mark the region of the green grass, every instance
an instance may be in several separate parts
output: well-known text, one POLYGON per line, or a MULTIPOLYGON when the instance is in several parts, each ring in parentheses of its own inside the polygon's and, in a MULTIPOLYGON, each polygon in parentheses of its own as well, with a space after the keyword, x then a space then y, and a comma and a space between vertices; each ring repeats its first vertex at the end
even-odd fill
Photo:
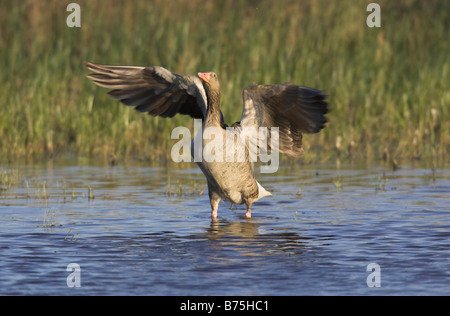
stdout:
POLYGON ((132 65, 160 65, 178 73, 189 74, 211 70, 219 74, 222 89, 223 111, 228 124, 240 119, 241 111, 241 90, 250 83, 277 83, 287 81, 326 90, 330 103, 329 124, 319 135, 305 136, 306 160, 325 160, 334 157, 396 160, 401 159, 445 159, 450 152, 450 58, 450 1, 377 1, 381 7, 381 28, 366 27, 366 6, 370 1, 323 1, 319 0, 287 1, 166 1, 75 1, 81 5, 81 28, 67 28, 66 2, 57 0, 37 1, 12 1, 0 2, 0 57, 2 61, 0 93, 0 161, 48 159, 68 154, 107 161, 113 159, 170 160, 170 148, 176 142, 170 139, 170 131, 179 124, 193 128, 193 120, 182 115, 170 120, 150 117, 123 106, 106 96, 106 90, 95 86, 85 78, 84 62, 132 65))

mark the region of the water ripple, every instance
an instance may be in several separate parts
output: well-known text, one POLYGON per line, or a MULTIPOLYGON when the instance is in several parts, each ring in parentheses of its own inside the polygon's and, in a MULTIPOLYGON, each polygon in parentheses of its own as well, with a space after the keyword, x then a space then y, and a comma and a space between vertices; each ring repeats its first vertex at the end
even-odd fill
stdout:
MULTIPOLYGON (((97 295, 228 295, 377 294, 448 295, 450 291, 450 198, 450 172, 442 168, 432 180, 427 169, 404 168, 399 172, 385 172, 381 169, 334 168, 311 170, 297 168, 284 177, 262 176, 260 182, 275 193, 274 197, 254 205, 254 219, 244 219, 245 208, 224 203, 220 205, 218 221, 210 221, 207 194, 200 195, 187 187, 179 195, 167 196, 167 169, 132 167, 112 169, 95 167, 65 167, 35 170, 29 166, 23 169, 28 183, 46 181, 48 199, 38 198, 39 191, 29 198, 24 182, 0 196, 0 294, 97 295), (381 288, 374 289, 366 286, 367 266, 371 261, 381 266, 381 288), (72 262, 81 266, 81 288, 67 287, 67 267, 72 262), (84 192, 89 184, 95 189, 95 199, 89 200, 84 192), (61 182, 75 191, 75 199, 68 192, 64 197, 61 182)), ((188 170, 171 172, 171 182, 187 186, 203 181, 201 174, 188 170)))

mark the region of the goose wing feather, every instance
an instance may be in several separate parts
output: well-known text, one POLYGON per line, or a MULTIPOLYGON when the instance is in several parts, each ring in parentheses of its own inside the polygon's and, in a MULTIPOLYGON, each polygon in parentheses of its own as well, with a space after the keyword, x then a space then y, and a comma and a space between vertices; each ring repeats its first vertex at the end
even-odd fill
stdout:
POLYGON ((297 85, 287 82, 282 84, 272 85, 260 85, 252 84, 245 88, 243 92, 243 110, 240 122, 233 124, 243 129, 265 127, 269 129, 274 127, 278 127, 279 134, 278 149, 281 152, 291 156, 299 156, 303 154, 302 143, 302 133, 317 133, 324 127, 327 120, 325 115, 328 111, 328 108, 323 91, 297 85))
POLYGON ((135 107, 135 109, 141 112, 146 112, 153 116, 172 117, 178 114, 188 115, 194 118, 198 118, 202 119, 206 116, 207 102, 206 94, 200 79, 196 76, 183 76, 172 72, 162 67, 156 66, 151 67, 117 66, 102 65, 91 63, 87 63, 86 68, 93 72, 86 76, 99 86, 111 89, 108 94, 112 97, 119 100, 126 105, 135 107))

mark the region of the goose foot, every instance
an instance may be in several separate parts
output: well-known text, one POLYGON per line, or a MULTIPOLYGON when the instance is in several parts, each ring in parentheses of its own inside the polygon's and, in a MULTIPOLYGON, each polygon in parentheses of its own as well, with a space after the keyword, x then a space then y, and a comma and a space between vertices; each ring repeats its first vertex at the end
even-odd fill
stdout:
POLYGON ((247 218, 251 218, 251 210, 252 209, 248 208, 246 213, 245 216, 247 218))
POLYGON ((213 209, 211 212, 211 219, 215 219, 213 220, 217 219, 217 209, 213 209))

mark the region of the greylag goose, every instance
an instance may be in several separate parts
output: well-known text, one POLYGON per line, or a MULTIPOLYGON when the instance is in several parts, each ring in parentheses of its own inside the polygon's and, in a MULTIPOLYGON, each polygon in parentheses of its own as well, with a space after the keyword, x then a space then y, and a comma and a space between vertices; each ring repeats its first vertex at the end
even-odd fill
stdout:
MULTIPOLYGON (((293 157, 302 155, 302 133, 318 133, 326 124, 327 105, 323 91, 296 85, 288 82, 274 85, 261 85, 251 84, 243 90, 243 110, 240 122, 232 124, 233 133, 229 133, 220 110, 220 87, 218 77, 214 72, 208 72, 185 76, 174 73, 162 67, 109 66, 87 63, 86 68, 93 72, 87 76, 96 84, 102 87, 112 89, 108 94, 126 105, 135 107, 139 112, 146 112, 153 116, 172 117, 178 114, 188 115, 195 119, 202 119, 202 130, 193 138, 201 137, 201 150, 220 140, 220 135, 208 138, 203 135, 209 128, 215 128, 226 140, 232 136, 231 144, 244 143, 246 160, 195 160, 207 179, 212 219, 217 219, 218 203, 224 199, 236 204, 245 204, 247 208, 245 216, 251 219, 251 208, 253 203, 263 197, 272 195, 255 180, 253 173, 253 162, 248 159, 250 155, 250 138, 233 138, 237 134, 242 134, 248 130, 257 130, 261 127, 277 130, 276 144, 271 140, 267 147, 268 152, 273 149, 293 157)), ((195 154, 191 143, 191 155, 195 154)))

